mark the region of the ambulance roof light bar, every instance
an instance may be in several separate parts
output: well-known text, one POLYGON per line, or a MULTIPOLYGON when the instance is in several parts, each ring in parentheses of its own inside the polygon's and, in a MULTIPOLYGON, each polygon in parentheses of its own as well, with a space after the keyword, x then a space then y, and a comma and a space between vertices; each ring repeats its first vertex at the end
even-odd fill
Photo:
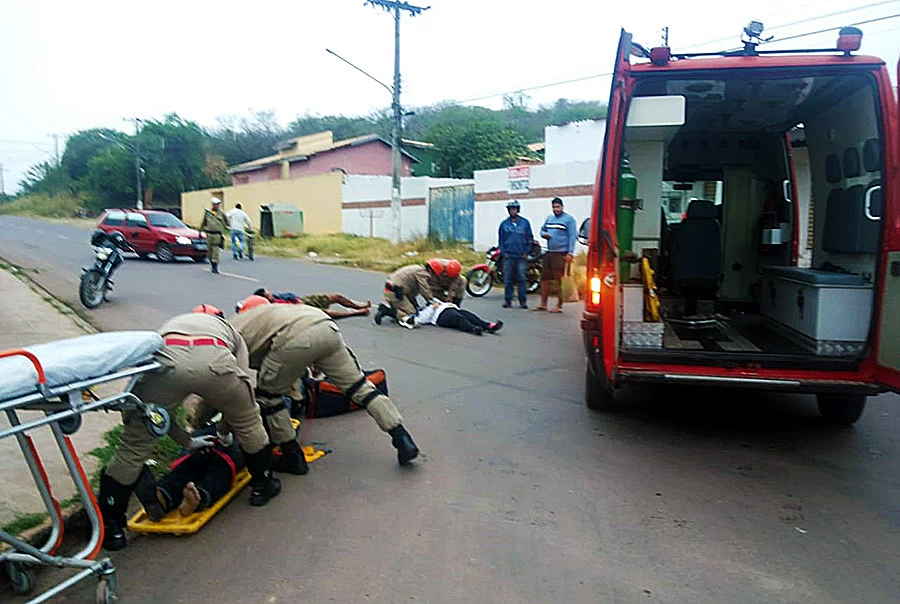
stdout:
POLYGON ((664 65, 669 58, 680 59, 696 57, 727 56, 751 56, 781 54, 826 53, 842 52, 846 56, 860 49, 861 45, 862 31, 855 27, 844 27, 840 29, 836 47, 832 48, 799 49, 779 50, 767 50, 761 51, 757 49, 757 45, 774 40, 772 36, 765 39, 761 38, 764 27, 760 21, 751 21, 743 30, 741 39, 744 44, 744 49, 714 52, 688 53, 665 53, 656 49, 651 49, 651 54, 656 54, 654 65, 664 65))

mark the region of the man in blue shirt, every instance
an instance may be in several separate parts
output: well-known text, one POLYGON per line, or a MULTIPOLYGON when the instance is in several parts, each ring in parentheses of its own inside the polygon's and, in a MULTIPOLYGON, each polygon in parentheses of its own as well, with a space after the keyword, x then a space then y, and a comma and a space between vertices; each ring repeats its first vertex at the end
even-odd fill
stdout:
POLYGON ((504 289, 504 309, 511 306, 514 282, 518 284, 518 300, 521 308, 527 308, 526 274, 527 256, 533 244, 533 236, 529 220, 519 215, 520 205, 517 200, 512 200, 506 205, 509 217, 500 224, 498 235, 500 249, 503 259, 504 289))
POLYGON ((563 297, 561 280, 573 258, 577 232, 576 222, 573 217, 563 211, 563 202, 558 196, 552 200, 552 214, 548 216, 541 228, 541 237, 547 240, 547 254, 545 255, 541 278, 541 304, 533 309, 537 311, 547 310, 547 304, 551 284, 556 283, 559 289, 559 298, 557 306, 549 312, 562 313, 563 297))

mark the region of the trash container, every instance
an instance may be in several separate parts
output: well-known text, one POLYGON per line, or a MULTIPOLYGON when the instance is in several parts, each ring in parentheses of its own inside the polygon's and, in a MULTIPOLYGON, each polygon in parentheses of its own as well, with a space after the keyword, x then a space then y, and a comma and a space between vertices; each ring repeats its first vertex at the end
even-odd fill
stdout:
POLYGON ((292 237, 300 235, 304 232, 303 212, 297 205, 286 203, 273 203, 266 205, 262 205, 260 209, 260 235, 264 237, 292 237))

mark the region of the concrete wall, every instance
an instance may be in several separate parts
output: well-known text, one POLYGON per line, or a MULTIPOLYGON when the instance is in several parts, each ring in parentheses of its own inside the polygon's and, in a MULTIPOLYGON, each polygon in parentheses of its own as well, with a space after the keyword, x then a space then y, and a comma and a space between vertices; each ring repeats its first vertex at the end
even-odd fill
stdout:
MULTIPOLYGON (((335 169, 342 169, 347 175, 392 175, 392 155, 391 148, 378 141, 354 147, 346 147, 323 152, 315 155, 304 161, 291 162, 289 178, 296 178, 329 172, 335 169)), ((411 176, 411 159, 401 154, 401 176, 411 176)))
POLYGON ((342 173, 329 173, 288 180, 280 180, 182 193, 181 200, 183 222, 198 228, 202 220, 204 209, 209 207, 210 198, 214 194, 223 200, 223 206, 226 211, 234 208, 236 203, 240 203, 253 222, 254 228, 258 230, 260 225, 260 206, 278 202, 295 204, 303 211, 305 232, 313 234, 336 233, 342 231, 341 202, 343 178, 342 173))
POLYGON ((579 161, 599 161, 606 125, 606 120, 588 120, 557 126, 545 126, 545 164, 579 161))
MULTIPOLYGON (((391 176, 347 175, 343 187, 342 217, 343 232, 364 236, 390 238, 391 232, 390 202, 391 198, 391 176)), ((401 196, 402 200, 401 221, 401 240, 410 240, 426 236, 428 232, 428 210, 429 188, 436 187, 467 184, 472 184, 473 180, 423 177, 401 178, 401 196)))
MULTIPOLYGON (((515 197, 521 204, 521 215, 529 220, 536 238, 543 243, 538 234, 541 225, 552 212, 550 200, 558 196, 563 200, 565 211, 574 217, 578 227, 590 215, 594 182, 597 170, 599 156, 596 160, 530 166, 529 193, 510 195, 507 191, 507 169, 500 169, 475 172, 475 234, 473 248, 482 252, 497 244, 497 233, 500 222, 507 218, 506 203, 515 197)), ((576 248, 576 253, 586 250, 579 243, 576 248)))

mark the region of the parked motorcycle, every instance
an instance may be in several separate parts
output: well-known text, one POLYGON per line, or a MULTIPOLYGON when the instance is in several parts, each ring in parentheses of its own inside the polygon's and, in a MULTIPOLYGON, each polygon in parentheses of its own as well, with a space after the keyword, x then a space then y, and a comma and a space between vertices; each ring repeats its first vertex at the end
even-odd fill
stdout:
POLYGON ((98 307, 106 298, 107 292, 113 288, 112 273, 125 261, 122 252, 136 252, 128 243, 121 232, 115 231, 107 233, 99 229, 92 234, 91 241, 95 256, 94 264, 90 267, 83 267, 79 290, 79 296, 83 305, 90 309, 98 307))
MULTIPOLYGON (((481 297, 487 294, 492 288, 494 284, 503 285, 504 281, 502 270, 502 257, 498 246, 493 246, 486 253, 486 263, 474 266, 467 274, 467 284, 466 288, 469 294, 474 297, 481 297)), ((543 260, 546 251, 535 240, 527 258, 526 275, 526 289, 528 293, 533 293, 539 289, 543 260)))

